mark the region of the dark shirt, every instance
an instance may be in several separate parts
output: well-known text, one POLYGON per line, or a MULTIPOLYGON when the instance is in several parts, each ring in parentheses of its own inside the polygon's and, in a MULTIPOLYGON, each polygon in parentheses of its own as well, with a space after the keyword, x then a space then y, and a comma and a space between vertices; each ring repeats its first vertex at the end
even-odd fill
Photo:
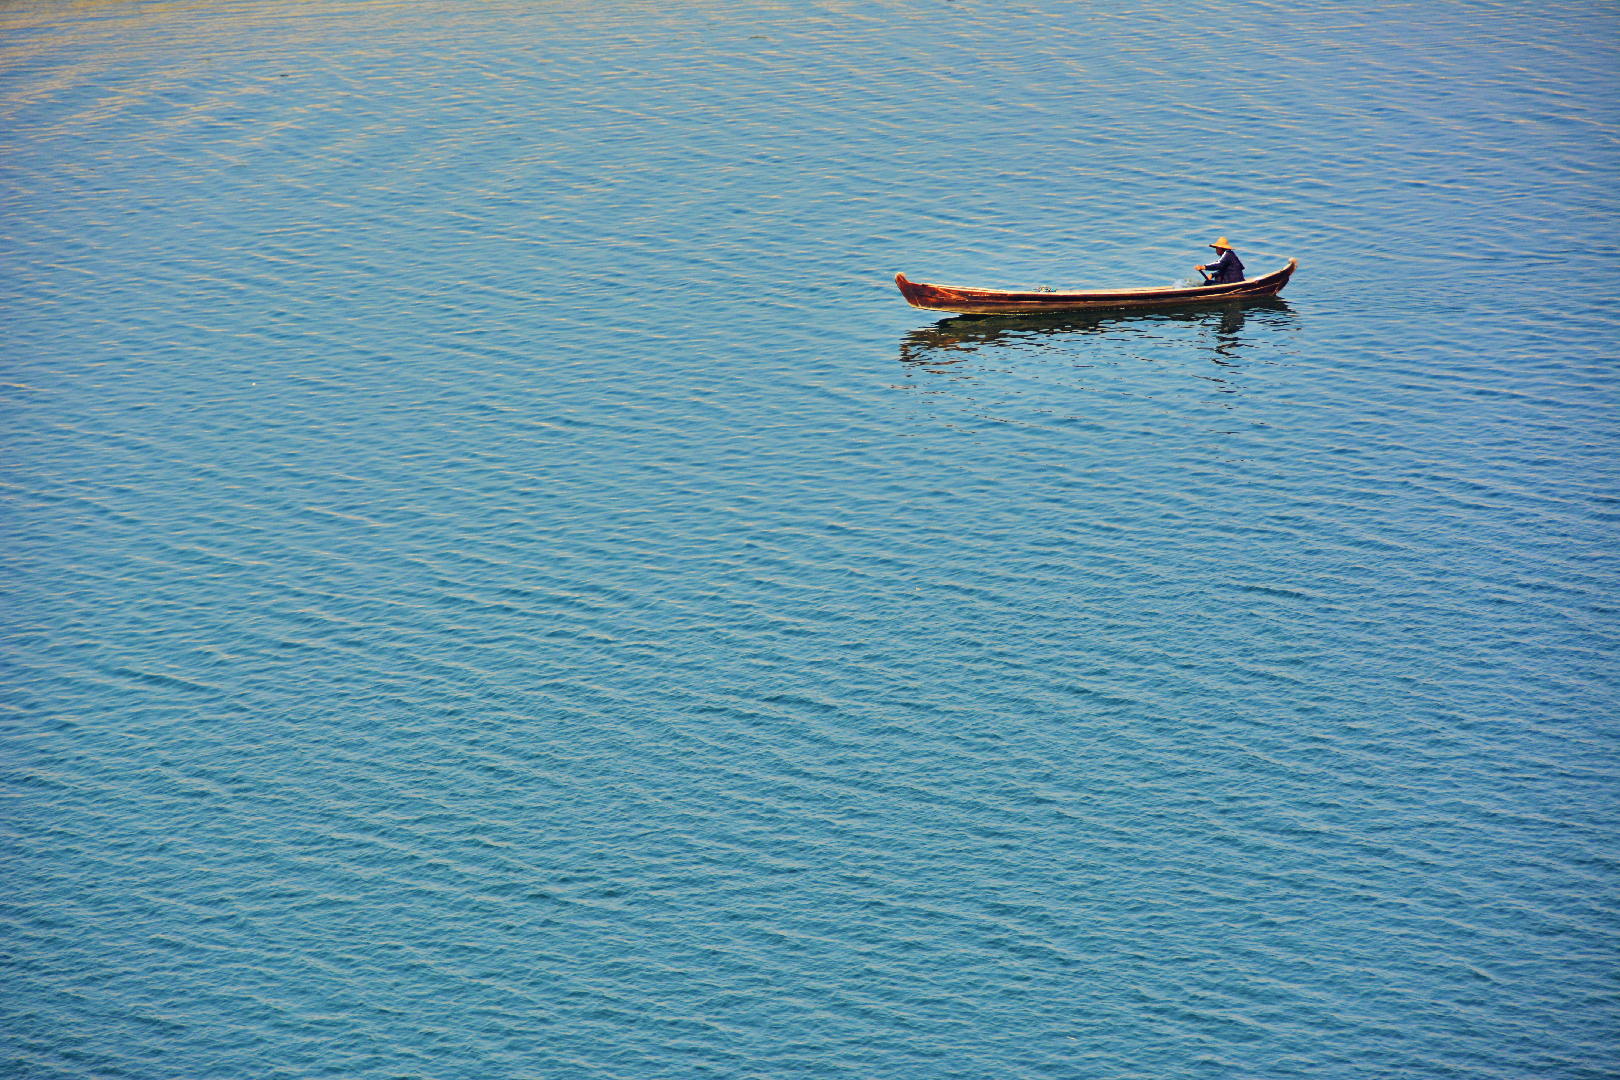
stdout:
POLYGON ((1210 274, 1210 280, 1214 285, 1244 281, 1245 270, 1242 263, 1234 252, 1228 249, 1221 252, 1220 258, 1212 264, 1207 264, 1205 268, 1210 274))

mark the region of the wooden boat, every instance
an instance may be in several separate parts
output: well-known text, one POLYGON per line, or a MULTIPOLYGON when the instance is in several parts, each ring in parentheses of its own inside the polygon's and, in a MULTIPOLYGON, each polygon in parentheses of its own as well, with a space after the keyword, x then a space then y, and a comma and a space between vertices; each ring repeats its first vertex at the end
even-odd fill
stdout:
POLYGON ((1115 291, 1003 291, 927 284, 908 280, 903 273, 896 275, 896 283, 909 304, 922 309, 976 315, 1011 315, 1099 309, 1143 309, 1233 302, 1275 297, 1292 276, 1298 261, 1291 258, 1286 267, 1264 276, 1227 284, 1180 288, 1168 287, 1115 291))

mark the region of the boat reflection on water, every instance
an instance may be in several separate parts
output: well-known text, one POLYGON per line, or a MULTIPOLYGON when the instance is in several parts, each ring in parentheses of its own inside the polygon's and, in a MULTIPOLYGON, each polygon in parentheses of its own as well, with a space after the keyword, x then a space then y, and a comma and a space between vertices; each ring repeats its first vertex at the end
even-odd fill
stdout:
POLYGON ((1242 335, 1249 320, 1263 320, 1272 327, 1292 320, 1294 310, 1280 298, 1219 306, 1142 312, 1079 312, 1006 316, 955 316, 909 332, 900 342, 898 359, 902 364, 925 367, 959 363, 986 346, 1039 347, 1055 338, 1178 325, 1210 329, 1216 338, 1213 361, 1227 366, 1237 362, 1244 344, 1242 335))

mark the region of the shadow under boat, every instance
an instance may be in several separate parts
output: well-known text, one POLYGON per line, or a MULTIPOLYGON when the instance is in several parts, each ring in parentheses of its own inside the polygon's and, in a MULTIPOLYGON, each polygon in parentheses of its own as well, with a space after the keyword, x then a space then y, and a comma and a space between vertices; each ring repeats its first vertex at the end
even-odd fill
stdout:
POLYGON ((1104 310, 1005 315, 957 315, 911 331, 901 340, 899 361, 906 364, 940 363, 939 353, 954 350, 970 352, 982 347, 1003 343, 1026 343, 1046 336, 1095 334, 1124 325, 1203 324, 1224 338, 1240 334, 1249 318, 1288 319, 1294 310, 1280 297, 1129 311, 1104 310))

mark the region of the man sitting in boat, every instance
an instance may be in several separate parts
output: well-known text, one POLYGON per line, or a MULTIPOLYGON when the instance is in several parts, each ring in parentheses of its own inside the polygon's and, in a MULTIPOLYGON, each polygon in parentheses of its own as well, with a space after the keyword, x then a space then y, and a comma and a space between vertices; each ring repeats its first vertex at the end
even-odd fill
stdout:
POLYGON ((1215 249, 1220 256, 1218 260, 1210 264, 1196 266, 1197 271, 1208 271, 1204 284, 1223 284, 1244 281, 1245 270, 1243 265, 1229 244, 1227 238, 1223 236, 1209 246, 1215 249))

